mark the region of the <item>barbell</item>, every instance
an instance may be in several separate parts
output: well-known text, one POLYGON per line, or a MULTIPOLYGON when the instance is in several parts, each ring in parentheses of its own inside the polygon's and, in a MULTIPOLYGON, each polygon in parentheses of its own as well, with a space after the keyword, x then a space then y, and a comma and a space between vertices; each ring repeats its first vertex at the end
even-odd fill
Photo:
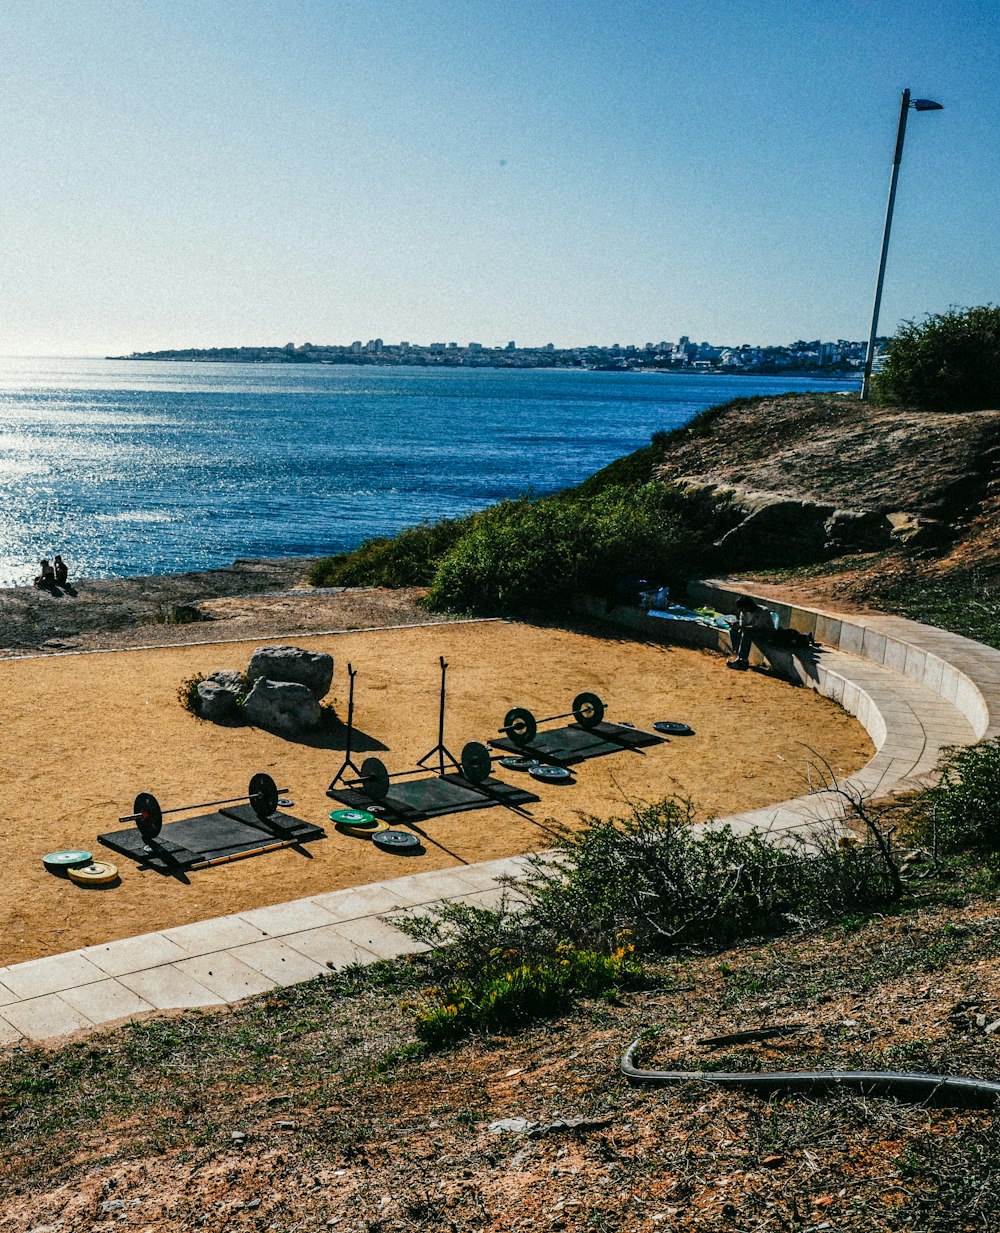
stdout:
POLYGON ((572 716, 579 725, 586 729, 596 728, 603 720, 606 708, 602 700, 595 693, 583 692, 574 698, 570 712, 540 718, 536 718, 533 713, 525 708, 514 707, 505 714, 503 726, 498 731, 504 734, 518 746, 525 747, 531 744, 537 734, 539 724, 565 718, 572 716))
MULTIPOLYGON (((380 758, 372 756, 363 760, 360 769, 360 775, 355 779, 343 781, 346 787, 362 789, 372 800, 383 801, 388 797, 392 780, 410 776, 427 774, 426 768, 417 766, 409 770, 390 772, 380 758)), ((486 746, 474 741, 466 744, 461 755, 461 771, 463 776, 472 783, 480 783, 488 779, 492 766, 492 758, 486 746)))
POLYGON ((144 840, 149 843, 159 835, 164 815, 243 802, 248 802, 261 821, 270 818, 277 810, 280 796, 287 792, 287 788, 278 789, 269 773, 255 773, 250 780, 248 793, 242 796, 164 809, 152 793, 141 792, 134 798, 133 813, 118 817, 120 822, 134 821, 144 840))

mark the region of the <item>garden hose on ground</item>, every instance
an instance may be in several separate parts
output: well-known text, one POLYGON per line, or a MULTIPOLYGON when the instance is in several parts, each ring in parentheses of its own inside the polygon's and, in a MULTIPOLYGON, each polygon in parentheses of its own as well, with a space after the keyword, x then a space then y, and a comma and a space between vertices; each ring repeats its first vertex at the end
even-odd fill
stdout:
POLYGON ((833 1071, 829 1070, 756 1073, 696 1071, 660 1071, 639 1069, 632 1063, 635 1052, 645 1041, 640 1037, 628 1047, 621 1060, 621 1072, 634 1085, 664 1086, 701 1081, 749 1091, 762 1096, 789 1094, 812 1096, 833 1092, 854 1091, 866 1096, 889 1096, 905 1102, 947 1107, 982 1108, 993 1107, 1000 1097, 1000 1082, 969 1078, 909 1072, 853 1071, 833 1071))

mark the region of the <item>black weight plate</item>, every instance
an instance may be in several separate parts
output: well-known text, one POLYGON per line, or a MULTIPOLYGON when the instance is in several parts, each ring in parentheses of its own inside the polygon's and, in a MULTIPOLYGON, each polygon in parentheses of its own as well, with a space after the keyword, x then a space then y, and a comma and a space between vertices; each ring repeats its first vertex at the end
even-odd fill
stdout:
POLYGON ((502 729, 515 744, 523 747, 529 745, 537 734, 537 723, 533 714, 525 708, 514 707, 506 713, 502 729))
POLYGON ((385 850, 401 853, 406 852, 411 852, 421 847, 421 842, 418 836, 402 830, 388 829, 372 836, 372 843, 385 850))
POLYGON ((673 735, 694 735, 694 729, 687 724, 675 721, 656 721, 652 726, 655 730, 664 734, 673 735))
POLYGON ((274 780, 269 774, 261 772, 253 775, 250 781, 248 795, 251 806, 259 818, 264 819, 272 817, 278 809, 279 794, 274 780))
POLYGON ((64 873, 70 868, 88 865, 93 861, 93 854, 83 850, 63 850, 47 854, 42 858, 43 864, 50 872, 59 873, 64 873))
POLYGON ((542 764, 537 764, 529 767, 529 774, 536 779, 547 782, 560 782, 564 783, 572 779, 571 771, 564 767, 542 764))
POLYGON ((467 743, 462 750, 461 759, 462 772, 466 779, 473 783, 482 783, 489 777, 492 766, 491 756, 486 746, 479 742, 472 741, 467 743))
POLYGON ((516 756, 507 756, 499 758, 499 765, 509 770, 522 771, 529 771, 531 767, 538 765, 537 760, 526 757, 516 756))
POLYGON ((378 757, 368 757, 361 763, 361 778, 363 789, 373 800, 382 801, 388 796, 390 787, 390 777, 385 765, 378 757))
POLYGON ((159 835, 162 825, 162 811, 156 797, 150 793, 140 792, 134 800, 133 811, 136 816, 136 825, 145 841, 149 843, 159 835))
POLYGON ((603 720, 606 708, 600 697, 593 693, 583 691, 574 700, 572 706, 572 712, 577 723, 588 730, 595 727, 603 720))

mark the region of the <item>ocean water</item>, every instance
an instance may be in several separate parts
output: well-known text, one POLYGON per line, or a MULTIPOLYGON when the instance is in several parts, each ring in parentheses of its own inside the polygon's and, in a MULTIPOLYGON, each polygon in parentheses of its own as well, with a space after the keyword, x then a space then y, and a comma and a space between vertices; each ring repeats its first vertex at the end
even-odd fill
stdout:
POLYGON ((423 520, 461 514, 524 492, 547 493, 575 484, 616 457, 646 444, 654 431, 676 427, 704 408, 739 395, 856 388, 858 383, 775 377, 684 376, 551 370, 486 370, 129 362, 89 359, 0 359, 0 586, 30 582, 40 557, 62 553, 74 578, 174 572, 230 564, 238 557, 317 555, 353 547, 371 535, 388 534, 423 520))

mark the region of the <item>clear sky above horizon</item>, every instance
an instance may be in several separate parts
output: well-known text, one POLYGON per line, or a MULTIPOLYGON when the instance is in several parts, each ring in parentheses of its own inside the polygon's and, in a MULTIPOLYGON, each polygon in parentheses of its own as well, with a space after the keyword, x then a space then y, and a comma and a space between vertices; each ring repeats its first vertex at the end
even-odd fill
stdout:
POLYGON ((692 338, 730 343, 866 337, 901 89, 941 101, 945 111, 910 114, 883 303, 882 330, 948 307, 1000 302, 1000 152, 996 73, 1000 55, 1000 7, 995 0, 885 0, 881 3, 762 0, 552 0, 546 5, 478 0, 248 0, 8 0, 0 13, 5 98, 0 155, 0 354, 100 354, 188 346, 347 342, 358 339, 571 345, 692 338))

